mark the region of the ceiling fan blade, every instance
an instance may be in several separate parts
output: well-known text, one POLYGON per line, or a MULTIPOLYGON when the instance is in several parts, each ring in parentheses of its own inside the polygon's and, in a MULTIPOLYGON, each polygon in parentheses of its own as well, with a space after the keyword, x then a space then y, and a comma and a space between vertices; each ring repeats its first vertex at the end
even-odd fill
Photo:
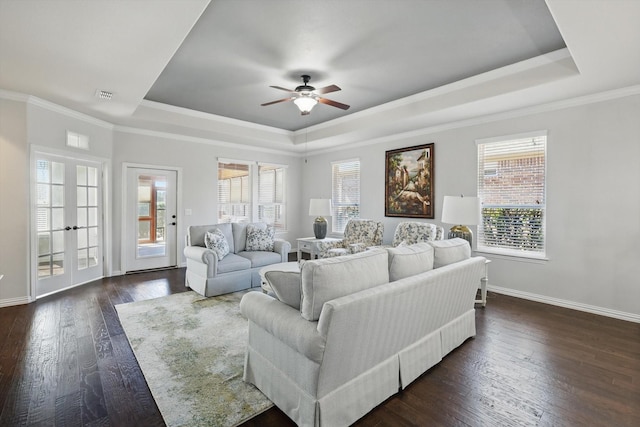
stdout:
POLYGON ((296 91, 289 89, 288 89, 278 86, 271 86, 269 87, 281 90, 288 92, 296 93, 294 92, 296 91))
POLYGON ((328 86, 318 89, 315 90, 315 93, 320 94, 324 94, 342 90, 341 89, 341 88, 336 85, 331 85, 329 86, 328 86))
POLYGON ((279 103, 293 100, 295 98, 291 97, 287 97, 289 98, 285 98, 270 102, 261 104, 261 106, 268 106, 270 105, 279 103))
POLYGON ((336 107, 341 109, 346 110, 350 108, 350 106, 342 103, 324 98, 318 97, 318 102, 336 107))

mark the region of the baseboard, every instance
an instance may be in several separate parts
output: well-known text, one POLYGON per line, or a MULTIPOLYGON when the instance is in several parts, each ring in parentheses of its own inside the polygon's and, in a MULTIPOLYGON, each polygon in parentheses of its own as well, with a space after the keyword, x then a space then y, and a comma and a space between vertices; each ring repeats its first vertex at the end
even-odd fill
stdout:
POLYGON ((20 305, 27 304, 33 301, 32 300, 29 296, 25 296, 23 297, 10 298, 6 299, 0 300, 0 308, 5 307, 20 305))
POLYGON ((632 322, 640 323, 640 315, 638 314, 624 312, 580 303, 531 293, 511 289, 497 286, 488 285, 487 288, 489 291, 519 298, 548 304, 604 316, 632 322))

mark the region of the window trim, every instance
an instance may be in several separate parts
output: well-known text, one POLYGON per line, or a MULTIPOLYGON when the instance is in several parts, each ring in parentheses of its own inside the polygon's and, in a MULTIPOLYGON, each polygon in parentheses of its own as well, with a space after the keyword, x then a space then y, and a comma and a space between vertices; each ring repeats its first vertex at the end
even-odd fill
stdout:
MULTIPOLYGON (((548 209, 547 196, 548 145, 549 139, 547 130, 533 131, 487 138, 476 139, 475 142, 477 148, 476 152, 477 162, 476 181, 477 193, 481 200, 481 204, 483 204, 480 185, 480 178, 482 171, 480 171, 480 167, 479 149, 480 145, 512 141, 530 138, 545 138, 543 180, 544 178, 543 195, 544 204, 542 206, 543 212, 542 223, 543 243, 541 252, 486 246, 480 246, 480 228, 483 224, 482 209, 479 215, 479 220, 476 243, 476 252, 482 254, 489 254, 498 256, 500 258, 516 259, 527 262, 543 262, 548 260, 548 251, 547 216, 548 209)), ((528 205, 523 204, 518 206, 526 207, 528 205)))

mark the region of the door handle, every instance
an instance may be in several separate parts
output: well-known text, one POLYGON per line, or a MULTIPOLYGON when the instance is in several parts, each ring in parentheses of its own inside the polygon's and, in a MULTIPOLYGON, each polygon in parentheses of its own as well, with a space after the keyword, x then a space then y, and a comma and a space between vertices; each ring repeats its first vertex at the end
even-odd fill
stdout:
POLYGON ((175 226, 176 224, 176 222, 173 222, 169 224, 175 226))
POLYGON ((79 227, 74 225, 72 228, 74 230, 76 230, 85 228, 87 227, 79 227))
POLYGON ((68 231, 72 229, 70 226, 66 226, 64 229, 68 231))

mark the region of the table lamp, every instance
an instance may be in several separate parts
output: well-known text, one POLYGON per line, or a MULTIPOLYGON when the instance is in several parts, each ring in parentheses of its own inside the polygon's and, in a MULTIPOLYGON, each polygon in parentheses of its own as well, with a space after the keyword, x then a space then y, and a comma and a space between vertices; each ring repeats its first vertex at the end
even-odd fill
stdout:
POLYGON ((327 220, 323 217, 327 216, 331 216, 331 199, 310 199, 309 214, 311 216, 316 216, 315 220, 313 224, 313 228, 316 239, 323 239, 326 237, 327 229, 327 220))
POLYGON ((450 230, 448 234, 448 238, 452 238, 459 237, 467 240, 472 248, 473 233, 468 227, 468 225, 477 225, 480 213, 480 203, 478 197, 467 197, 461 196, 444 196, 442 216, 442 222, 448 224, 456 224, 450 230))

